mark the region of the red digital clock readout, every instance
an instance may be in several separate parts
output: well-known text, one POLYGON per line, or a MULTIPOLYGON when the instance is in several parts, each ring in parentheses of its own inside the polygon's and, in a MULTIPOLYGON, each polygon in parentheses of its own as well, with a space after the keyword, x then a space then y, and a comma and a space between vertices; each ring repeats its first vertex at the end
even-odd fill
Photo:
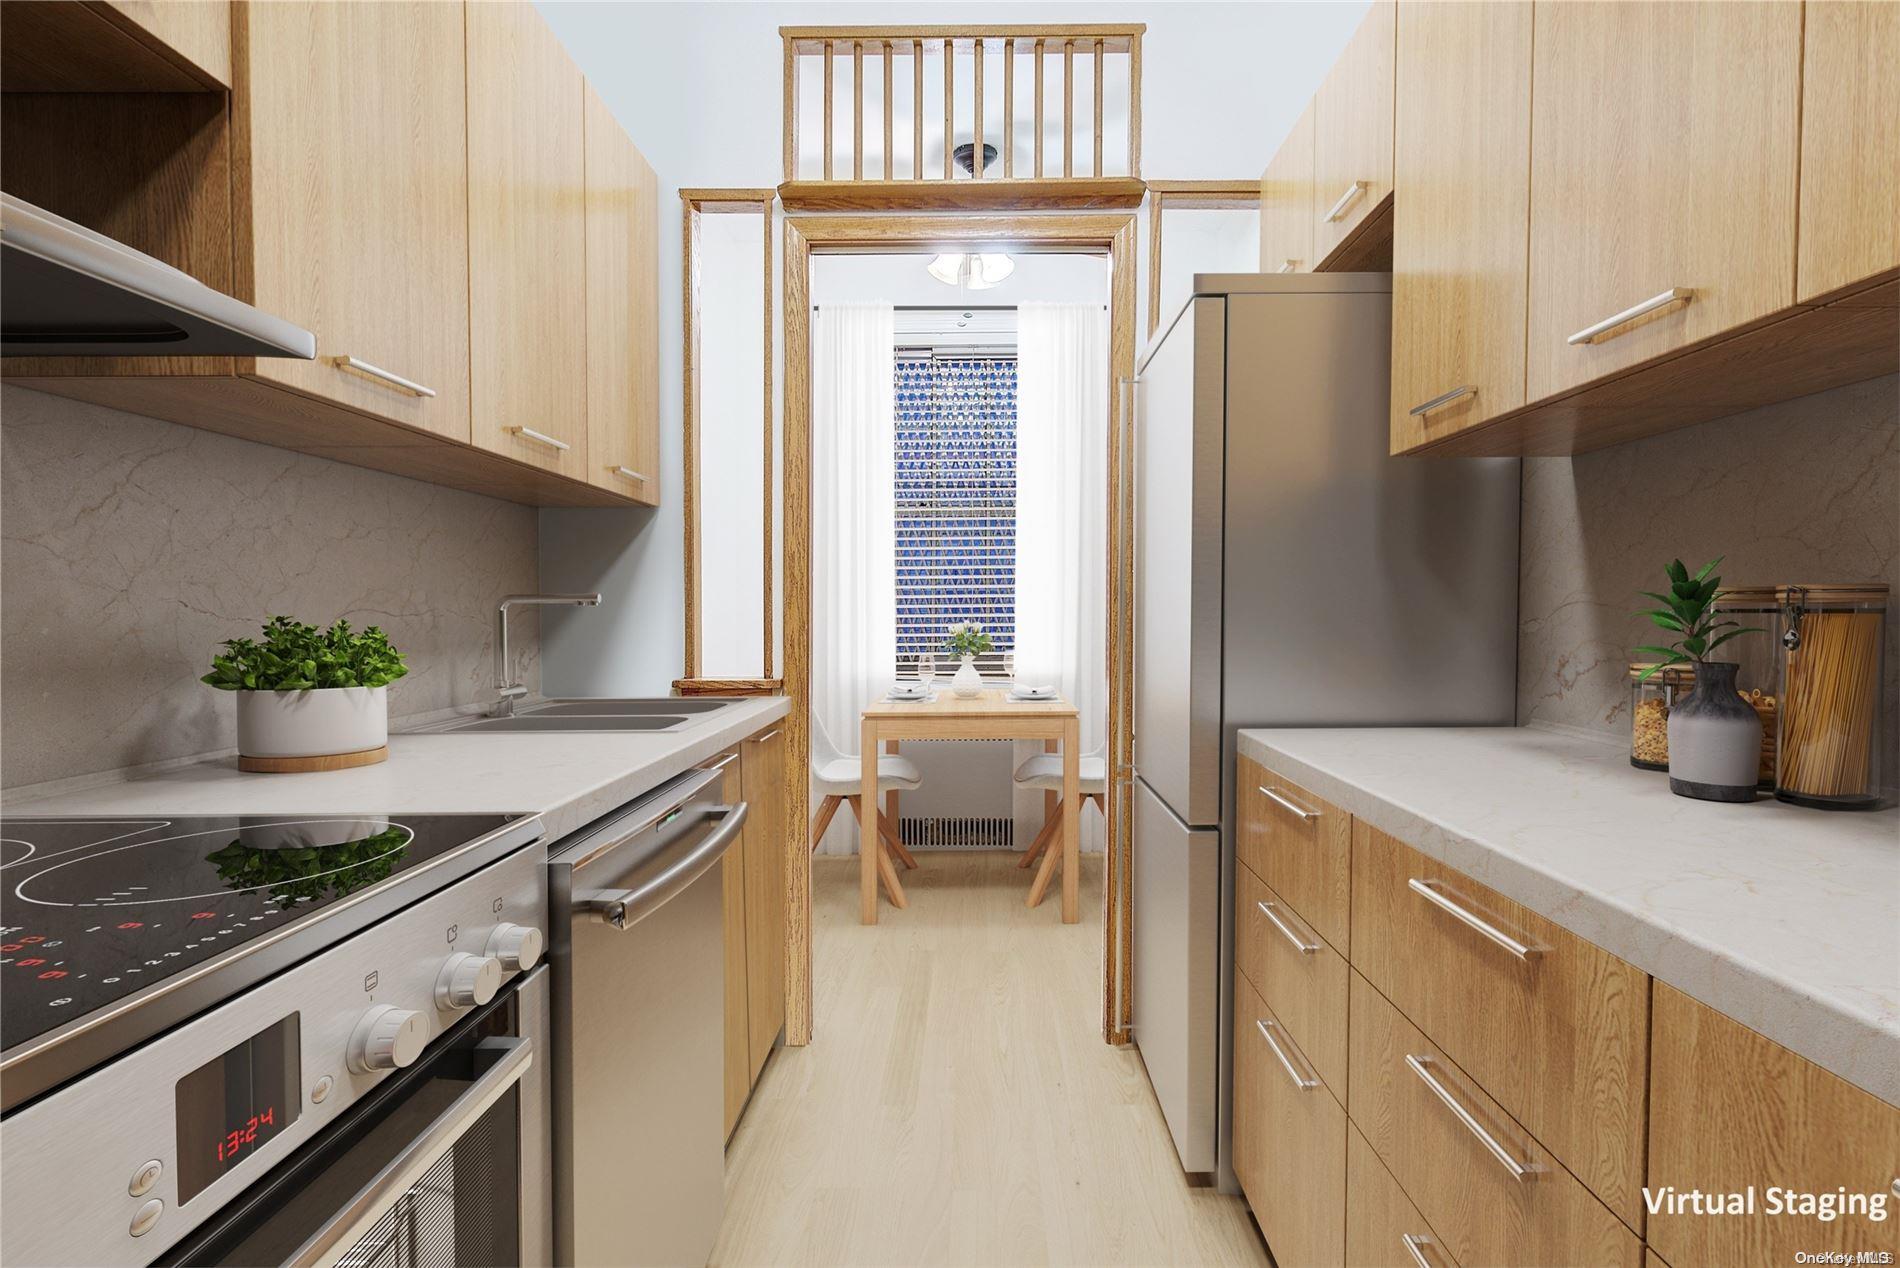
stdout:
POLYGON ((244 1152, 272 1136, 276 1122, 276 1106, 269 1106, 259 1114, 250 1115, 243 1126, 231 1129, 217 1144, 217 1160, 221 1163, 236 1159, 244 1152))

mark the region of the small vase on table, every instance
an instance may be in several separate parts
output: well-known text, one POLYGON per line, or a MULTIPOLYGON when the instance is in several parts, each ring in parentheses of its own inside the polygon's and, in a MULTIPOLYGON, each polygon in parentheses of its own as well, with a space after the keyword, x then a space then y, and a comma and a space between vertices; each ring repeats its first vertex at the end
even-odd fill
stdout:
POLYGON ((954 694, 960 698, 973 698, 981 693, 983 682, 982 677, 976 668, 974 655, 966 654, 961 657, 961 664, 951 680, 954 694))

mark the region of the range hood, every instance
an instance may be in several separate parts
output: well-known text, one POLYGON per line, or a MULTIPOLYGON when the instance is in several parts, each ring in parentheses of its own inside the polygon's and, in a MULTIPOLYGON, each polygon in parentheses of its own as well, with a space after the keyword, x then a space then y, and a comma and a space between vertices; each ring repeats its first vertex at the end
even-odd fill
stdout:
POLYGON ((217 291, 162 262, 8 194, 0 193, 0 356, 222 356, 315 358, 315 337, 310 332, 217 291))

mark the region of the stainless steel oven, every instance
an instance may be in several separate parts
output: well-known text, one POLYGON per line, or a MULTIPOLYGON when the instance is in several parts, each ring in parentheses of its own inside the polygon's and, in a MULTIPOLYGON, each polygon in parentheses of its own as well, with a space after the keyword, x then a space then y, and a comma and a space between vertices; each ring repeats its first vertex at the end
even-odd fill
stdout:
POLYGON ((269 1264, 337 1265, 341 1268, 451 1268, 456 1265, 529 1265, 549 1261, 547 1118, 548 969, 539 967, 433 1044, 415 1065, 390 1078, 324 1133, 236 1199, 159 1262, 166 1264, 251 1266, 269 1264))

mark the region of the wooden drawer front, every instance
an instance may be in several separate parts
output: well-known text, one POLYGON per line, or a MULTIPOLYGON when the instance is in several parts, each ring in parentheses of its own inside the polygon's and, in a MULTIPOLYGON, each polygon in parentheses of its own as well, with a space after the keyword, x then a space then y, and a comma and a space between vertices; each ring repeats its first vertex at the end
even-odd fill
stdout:
POLYGON ((1740 1024, 1659 983, 1655 989, 1653 1022, 1654 1082, 1651 1104, 1649 1182, 1653 1196, 1665 1189, 1725 1194, 1755 1188, 1756 1213, 1718 1217, 1663 1209, 1649 1216, 1648 1241, 1672 1264, 1792 1264, 1796 1252, 1882 1251, 1900 1254, 1900 1111, 1740 1024), (1770 1186, 1839 1200, 1839 1194, 1885 1196, 1885 1219, 1877 1223, 1856 1212, 1826 1222, 1801 1214, 1769 1214, 1770 1186))
POLYGON ((1642 1228, 1643 1129, 1647 1050, 1648 977, 1628 964, 1362 822, 1355 829, 1353 914, 1355 967, 1568 1166, 1631 1228, 1642 1228))
POLYGON ((1239 859, 1288 902, 1303 920, 1342 953, 1348 954, 1352 817, 1242 755, 1238 760, 1239 859))
POLYGON ((1381 1162, 1356 1125, 1348 1130, 1346 1265, 1355 1268, 1456 1268, 1456 1263, 1414 1205, 1381 1162))
POLYGON ((1334 1096, 1345 1103, 1347 1090, 1347 963, 1246 866, 1239 868, 1236 922, 1236 961, 1241 973, 1287 1025, 1334 1096))
POLYGON ((1493 1100, 1356 972, 1351 979, 1351 1116, 1369 1144, 1442 1239, 1452 1258, 1464 1264, 1564 1268, 1580 1265, 1619 1265, 1636 1268, 1642 1249, 1637 1237, 1515 1119, 1493 1100))
POLYGON ((1346 1113, 1315 1075, 1308 1059, 1244 979, 1235 989, 1234 1157, 1236 1173, 1278 1264, 1306 1267, 1343 1264, 1346 1191, 1346 1113))

